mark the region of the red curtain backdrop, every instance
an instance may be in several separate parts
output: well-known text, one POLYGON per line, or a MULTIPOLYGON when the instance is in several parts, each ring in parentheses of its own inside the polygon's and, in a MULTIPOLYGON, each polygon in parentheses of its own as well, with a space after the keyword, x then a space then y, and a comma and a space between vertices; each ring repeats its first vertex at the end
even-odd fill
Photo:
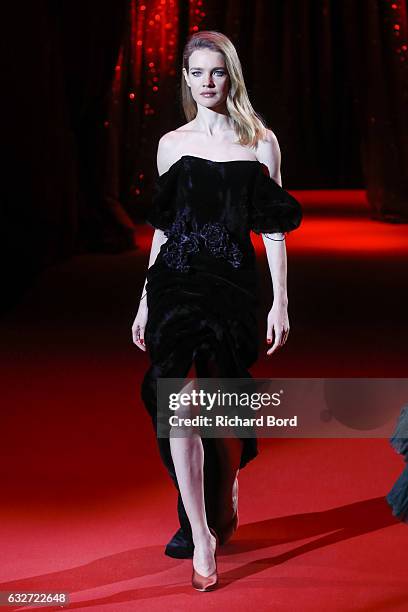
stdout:
POLYGON ((156 171, 156 143, 163 133, 185 122, 180 106, 181 53, 188 34, 199 29, 216 29, 228 35, 237 47, 252 103, 279 137, 282 151, 282 177, 285 188, 366 188, 374 219, 406 223, 408 215, 408 136, 406 107, 408 95, 407 0, 342 0, 299 0, 295 3, 194 0, 114 0, 96 5, 88 0, 80 3, 38 1, 21 7, 11 3, 5 5, 2 23, 4 168, 1 220, 3 277, 10 298, 25 287, 37 270, 79 252, 117 252, 134 248, 135 222, 144 220, 156 171))

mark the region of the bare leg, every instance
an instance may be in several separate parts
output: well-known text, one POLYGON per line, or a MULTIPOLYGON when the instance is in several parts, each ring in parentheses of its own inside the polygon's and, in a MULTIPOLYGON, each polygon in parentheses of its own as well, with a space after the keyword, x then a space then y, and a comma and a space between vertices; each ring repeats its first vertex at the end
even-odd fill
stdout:
POLYGON ((234 515, 237 509, 237 484, 236 479, 238 475, 241 458, 243 442, 238 438, 221 438, 215 440, 216 449, 219 456, 219 464, 220 468, 219 477, 219 501, 217 513, 217 524, 221 526, 228 524, 234 515))
POLYGON ((210 532, 208 527, 205 508, 203 478, 203 462, 204 454, 201 439, 197 433, 187 437, 170 437, 170 446, 180 491, 185 509, 191 525, 194 548, 193 562, 196 570, 203 576, 208 576, 214 572, 215 568, 214 556, 215 546, 215 538, 210 532))
MULTIPOLYGON (((204 493, 204 451, 202 441, 197 428, 189 427, 184 427, 182 432, 178 426, 170 429, 170 447, 180 492, 182 499, 191 527, 194 546, 193 563, 196 570, 203 576, 208 576, 215 571, 214 553, 216 544, 215 538, 209 530, 207 522, 204 493)), ((193 416, 189 409, 182 414, 178 412, 179 416, 193 416)))

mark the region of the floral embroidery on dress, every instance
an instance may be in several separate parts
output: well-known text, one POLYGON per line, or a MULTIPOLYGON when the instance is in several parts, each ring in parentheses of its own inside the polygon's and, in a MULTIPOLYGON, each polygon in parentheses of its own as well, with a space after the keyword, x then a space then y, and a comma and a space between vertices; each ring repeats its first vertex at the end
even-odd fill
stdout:
POLYGON ((237 244, 232 240, 228 231, 224 224, 217 222, 208 222, 202 226, 197 230, 192 230, 188 228, 187 210, 180 211, 171 227, 164 232, 168 239, 165 245, 163 256, 164 261, 168 267, 184 272, 186 272, 190 269, 189 260, 189 256, 194 253, 198 253, 202 244, 216 257, 225 259, 235 268, 240 267, 243 256, 241 251, 237 244))

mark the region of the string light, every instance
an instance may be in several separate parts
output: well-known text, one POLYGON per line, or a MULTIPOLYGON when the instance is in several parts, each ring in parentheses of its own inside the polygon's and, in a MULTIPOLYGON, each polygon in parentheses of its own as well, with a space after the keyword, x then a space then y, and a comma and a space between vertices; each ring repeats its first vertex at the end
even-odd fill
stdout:
MULTIPOLYGON (((150 124, 150 120, 155 120, 157 108, 165 103, 170 89, 175 90, 174 78, 178 75, 180 67, 175 65, 178 58, 179 34, 179 0, 128 0, 128 32, 120 49, 113 76, 109 116, 103 120, 104 129, 108 131, 108 142, 114 143, 118 136, 118 127, 123 120, 123 104, 128 104, 129 113, 138 112, 141 108, 137 131, 139 143, 143 148, 147 141, 147 135, 154 132, 154 128, 150 124), (140 104, 135 104, 137 99, 140 104)), ((202 22, 206 15, 203 0, 189 0, 189 33, 195 32, 202 28, 202 22)), ((133 197, 141 197, 143 190, 144 172, 136 168, 130 191, 133 197)), ((133 137, 130 131, 129 138, 133 137)))
POLYGON ((191 33, 199 31, 201 29, 202 21, 207 14, 201 8, 203 4, 202 0, 190 0, 189 19, 189 28, 191 33))
POLYGON ((395 51, 399 57, 400 62, 407 62, 407 25, 406 4, 400 0, 385 0, 385 6, 388 6, 390 10, 385 15, 385 22, 391 22, 392 26, 392 31, 396 41, 395 51))
MULTIPOLYGON (((157 106, 163 104, 163 98, 170 87, 175 88, 175 83, 168 80, 174 78, 178 74, 179 68, 176 64, 179 33, 179 17, 178 0, 153 0, 149 2, 138 0, 129 0, 130 4, 131 38, 131 53, 132 78, 131 82, 132 90, 128 92, 128 100, 133 103, 137 95, 143 95, 143 101, 140 131, 142 144, 147 141, 143 135, 155 131, 149 127, 150 118, 155 120, 157 106), (143 92, 137 93, 143 87, 143 92)), ((189 33, 196 32, 202 27, 202 22, 206 15, 203 9, 203 0, 189 0, 189 33)), ((140 196, 142 192, 141 186, 144 176, 143 172, 138 172, 131 190, 135 196, 140 196)))

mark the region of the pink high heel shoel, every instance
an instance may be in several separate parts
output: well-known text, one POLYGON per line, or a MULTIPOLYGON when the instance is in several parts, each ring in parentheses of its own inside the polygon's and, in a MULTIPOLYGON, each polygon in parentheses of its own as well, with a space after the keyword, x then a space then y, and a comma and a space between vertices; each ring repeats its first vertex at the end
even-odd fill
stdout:
POLYGON ((192 587, 199 591, 204 592, 213 590, 217 587, 218 583, 217 564, 217 551, 219 543, 219 539, 217 533, 210 526, 209 530, 216 539, 216 546, 214 555, 215 565, 215 571, 211 575, 207 576, 203 576, 196 571, 193 564, 192 582, 192 587))

